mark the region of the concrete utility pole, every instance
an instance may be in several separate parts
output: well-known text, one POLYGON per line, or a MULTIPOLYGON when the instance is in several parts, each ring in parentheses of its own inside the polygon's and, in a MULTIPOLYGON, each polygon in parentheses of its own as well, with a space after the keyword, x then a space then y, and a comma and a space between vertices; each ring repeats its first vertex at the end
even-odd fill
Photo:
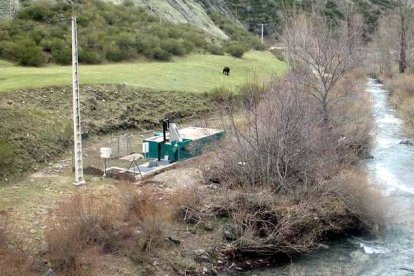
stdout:
POLYGON ((73 75, 73 113, 74 135, 74 151, 73 155, 74 161, 75 176, 74 185, 82 185, 86 183, 83 176, 83 163, 82 140, 81 126, 80 107, 79 82, 78 63, 78 49, 77 30, 77 26, 76 17, 72 17, 72 53, 73 75))
POLYGON ((261 26, 261 41, 263 45, 264 43, 264 25, 266 24, 260 24, 261 26))

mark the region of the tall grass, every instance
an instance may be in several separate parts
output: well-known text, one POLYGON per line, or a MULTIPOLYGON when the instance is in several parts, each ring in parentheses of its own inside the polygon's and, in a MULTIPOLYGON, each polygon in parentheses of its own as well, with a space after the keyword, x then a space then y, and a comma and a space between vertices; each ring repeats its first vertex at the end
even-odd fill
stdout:
POLYGON ((33 257, 26 251, 22 247, 21 243, 16 239, 11 237, 10 233, 12 230, 10 225, 8 222, 7 214, 0 212, 0 275, 10 276, 13 275, 38 275, 40 274, 36 267, 33 257))
POLYGON ((150 255, 154 253, 154 249, 162 247, 166 240, 166 234, 171 223, 171 211, 165 206, 158 204, 156 190, 149 188, 139 190, 122 185, 112 193, 109 199, 104 199, 77 193, 67 200, 60 203, 56 211, 56 218, 50 221, 46 234, 46 240, 49 245, 48 257, 54 270, 60 273, 72 275, 101 275, 100 267, 105 255, 114 255, 125 256, 138 263, 145 262, 150 255))
POLYGON ((406 74, 392 77, 385 80, 385 84, 386 88, 390 90, 391 94, 391 100, 397 108, 399 114, 404 120, 407 130, 410 134, 414 133, 414 85, 413 87, 414 79, 414 75, 406 74))

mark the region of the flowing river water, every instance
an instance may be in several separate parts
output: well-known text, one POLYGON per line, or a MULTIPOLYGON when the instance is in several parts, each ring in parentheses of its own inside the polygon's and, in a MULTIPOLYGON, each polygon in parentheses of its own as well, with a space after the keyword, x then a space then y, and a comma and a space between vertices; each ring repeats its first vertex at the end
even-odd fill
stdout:
POLYGON ((386 225, 382 237, 375 239, 371 239, 367 237, 350 237, 330 244, 329 248, 295 260, 292 265, 263 271, 251 272, 245 275, 392 275, 414 275, 414 146, 399 144, 404 139, 402 121, 397 118, 395 110, 389 102, 389 92, 374 80, 370 79, 365 90, 371 95, 373 106, 373 112, 376 126, 373 133, 374 143, 372 154, 375 159, 364 161, 364 165, 368 171, 373 184, 378 186, 386 199, 386 225))

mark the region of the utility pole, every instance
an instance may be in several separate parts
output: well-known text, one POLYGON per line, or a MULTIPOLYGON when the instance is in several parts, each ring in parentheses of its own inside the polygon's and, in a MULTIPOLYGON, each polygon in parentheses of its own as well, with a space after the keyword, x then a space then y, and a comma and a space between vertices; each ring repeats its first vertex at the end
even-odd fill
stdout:
POLYGON ((260 24, 261 26, 261 41, 263 45, 264 43, 264 24, 260 24))
POLYGON ((72 17, 72 53, 73 75, 73 114, 74 136, 74 151, 73 155, 74 161, 75 176, 74 185, 82 185, 86 183, 83 176, 83 163, 82 140, 81 126, 80 107, 79 80, 78 63, 78 49, 77 30, 77 26, 76 17, 72 17))

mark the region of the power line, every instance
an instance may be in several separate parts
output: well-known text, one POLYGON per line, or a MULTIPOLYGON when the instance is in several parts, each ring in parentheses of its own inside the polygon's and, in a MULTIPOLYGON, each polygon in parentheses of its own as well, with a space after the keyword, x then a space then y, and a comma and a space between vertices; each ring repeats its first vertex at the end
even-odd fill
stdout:
POLYGON ((51 25, 57 23, 64 22, 68 22, 72 20, 73 19, 62 19, 60 20, 50 21, 34 24, 27 25, 15 27, 9 28, 0 29, 0 33, 2 31, 7 31, 19 29, 28 29, 36 26, 51 25))

